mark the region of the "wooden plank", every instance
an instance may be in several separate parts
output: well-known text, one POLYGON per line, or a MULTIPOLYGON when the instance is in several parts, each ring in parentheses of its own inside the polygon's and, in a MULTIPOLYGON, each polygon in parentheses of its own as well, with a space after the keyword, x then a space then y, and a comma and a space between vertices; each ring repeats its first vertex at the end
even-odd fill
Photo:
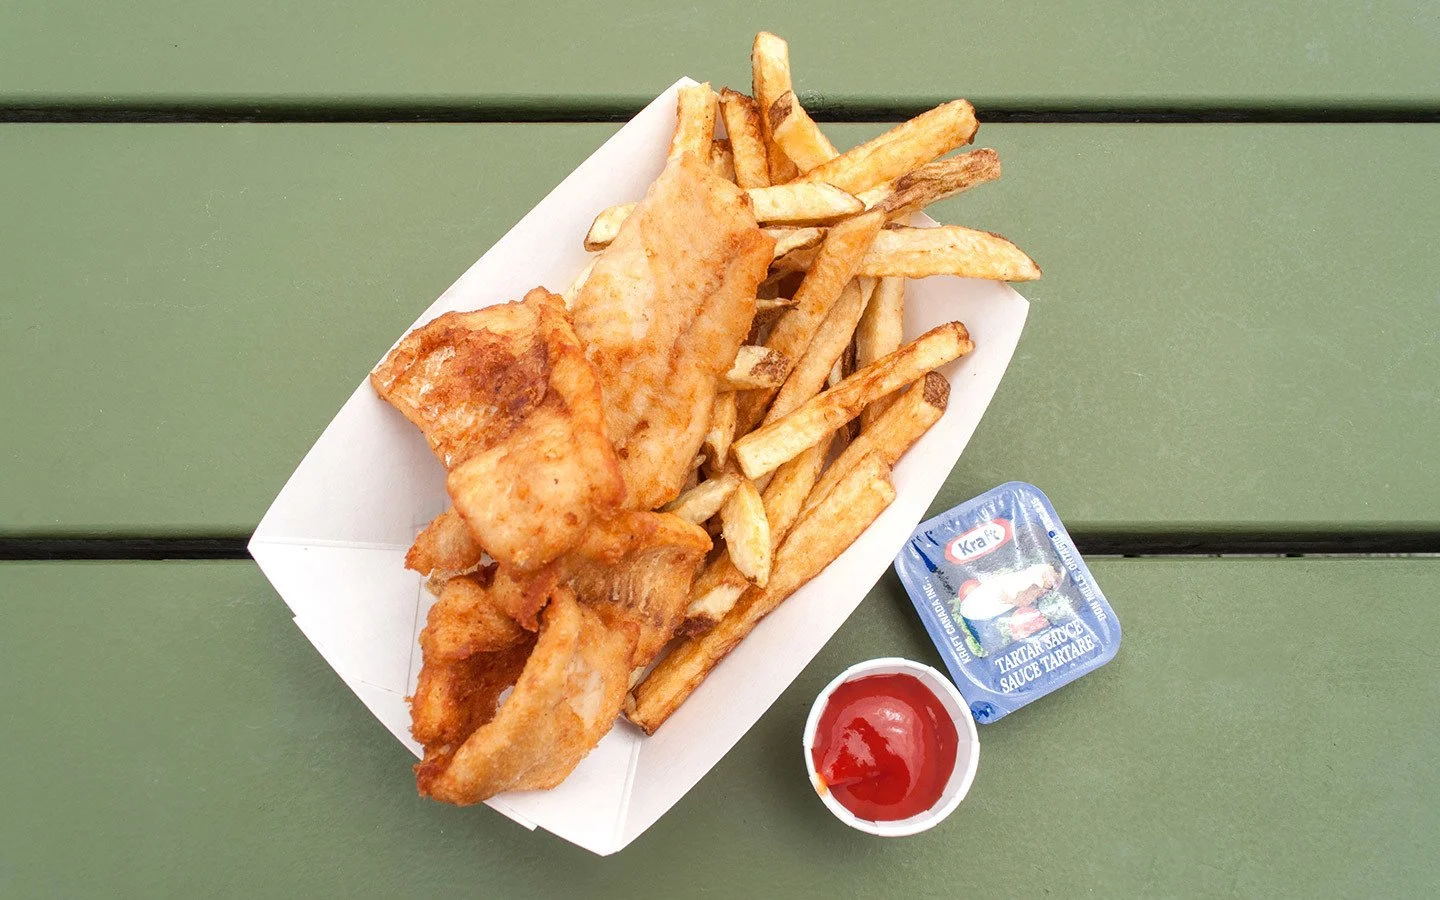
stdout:
POLYGON ((1440 100, 1440 24, 1426 0, 1374 0, 1362 5, 1286 0, 1264 4, 992 3, 953 9, 913 0, 887 4, 803 2, 680 6, 655 0, 600 7, 574 0, 506 5, 368 3, 335 8, 257 0, 239 5, 155 0, 123 4, 28 0, 0 6, 0 105, 70 103, 120 107, 140 103, 251 106, 276 103, 318 106, 432 104, 462 109, 479 104, 499 110, 634 108, 683 74, 738 87, 749 84, 748 53, 754 31, 765 28, 790 39, 800 90, 817 105, 923 104, 963 94, 983 104, 1039 108, 1315 104, 1331 110, 1382 104, 1434 104, 1440 100))
MULTIPOLYGON (((1431 364, 1440 330, 1440 259, 1430 249, 1440 229, 1440 183, 1433 178, 1440 126, 1028 126, 982 127, 981 142, 1000 149, 1007 176, 941 206, 939 217, 1003 232, 1029 250, 1047 271, 1044 280, 1022 288, 1034 301, 1028 330, 992 408, 939 502, 946 505, 1014 477, 1040 484, 1076 530, 1434 527, 1440 522, 1440 473, 1428 462, 1440 440, 1440 372, 1431 364)), ((0 194, 9 198, 0 266, 0 378, 10 389, 0 451, 0 534, 247 532, 345 397, 418 311, 611 132, 612 126, 173 126, 10 126, 0 129, 0 194)), ((832 127, 842 146, 874 132, 879 126, 832 127)))
POLYGON ((845 665, 882 654, 939 662, 891 574, 750 734, 655 827, 620 855, 601 860, 543 833, 530 833, 485 808, 451 809, 416 798, 407 755, 348 692, 288 620, 284 607, 250 563, 3 564, 0 584, 0 784, 8 815, 0 816, 0 892, 7 896, 324 895, 634 896, 637 885, 675 895, 948 896, 961 881, 976 896, 1419 896, 1440 880, 1437 770, 1432 761, 1440 732, 1440 672, 1426 661, 1423 637, 1440 630, 1440 605, 1424 601, 1440 572, 1437 560, 1099 560, 1093 568, 1125 626, 1125 646, 1109 666, 981 731, 983 753, 973 792, 952 819, 926 835, 889 843, 849 831, 833 820, 807 786, 799 754, 800 729, 816 692, 845 665))

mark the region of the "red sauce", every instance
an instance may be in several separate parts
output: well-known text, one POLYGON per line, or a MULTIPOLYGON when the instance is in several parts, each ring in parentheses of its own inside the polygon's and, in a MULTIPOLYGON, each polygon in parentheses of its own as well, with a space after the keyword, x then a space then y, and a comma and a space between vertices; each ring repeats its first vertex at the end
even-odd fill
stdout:
POLYGON ((896 821, 931 809, 940 798, 954 768, 957 755, 958 736, 954 722, 938 698, 918 678, 904 673, 862 677, 842 684, 831 694, 820 718, 812 750, 813 764, 823 783, 839 803, 859 817, 871 821, 896 821))

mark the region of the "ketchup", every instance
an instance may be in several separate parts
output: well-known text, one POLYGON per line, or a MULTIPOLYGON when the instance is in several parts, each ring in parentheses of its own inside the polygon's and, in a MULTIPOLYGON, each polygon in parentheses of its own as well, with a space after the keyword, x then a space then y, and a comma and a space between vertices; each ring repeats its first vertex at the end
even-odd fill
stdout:
POLYGON ((823 784, 840 804, 860 818, 872 821, 892 821, 908 818, 931 808, 940 798, 956 763, 958 738, 954 722, 938 698, 916 676, 905 674, 884 674, 844 682, 832 692, 819 720, 812 750, 813 765, 823 784))

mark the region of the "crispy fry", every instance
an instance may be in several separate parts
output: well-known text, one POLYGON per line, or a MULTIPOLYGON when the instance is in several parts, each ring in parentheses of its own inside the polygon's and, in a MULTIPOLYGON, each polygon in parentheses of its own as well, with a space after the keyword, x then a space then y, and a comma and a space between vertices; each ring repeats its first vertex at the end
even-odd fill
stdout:
POLYGON ((962 323, 952 322, 934 328, 913 342, 861 369, 832 389, 809 400, 788 415, 764 425, 732 444, 732 453, 747 476, 755 478, 773 470, 857 415, 869 403, 919 378, 925 373, 973 350, 974 345, 962 323))
POLYGON ((576 277, 561 295, 566 309, 570 310, 598 260, 598 256, 592 256, 576 277))
POLYGON ((736 182, 736 174, 731 143, 728 139, 716 139, 711 144, 710 155, 711 169, 720 177, 732 182, 736 182))
MULTIPOLYGON (((767 337, 766 346, 788 359, 781 380, 789 373, 789 361, 800 358, 831 308, 854 275, 859 262, 881 227, 884 214, 875 212, 853 217, 829 229, 815 261, 796 292, 796 307, 781 317, 767 337)), ((737 414, 737 433, 744 433, 761 420, 774 394, 773 390, 747 392, 739 398, 737 414)))
MULTIPOLYGON (((791 412, 823 389, 829 372, 840 360, 850 343, 869 296, 859 279, 852 279, 820 325, 800 361, 796 364, 778 393, 765 417, 764 422, 773 421, 791 412)), ((873 280, 866 279, 873 291, 873 280)))
POLYGON ((677 111, 677 121, 668 157, 672 159, 684 153, 691 153, 703 160, 710 160, 711 144, 714 136, 716 112, 716 97, 709 83, 681 87, 678 92, 677 111))
POLYGON ((744 189, 770 186, 770 182, 764 136, 758 107, 751 97, 726 87, 719 94, 720 111, 732 149, 736 183, 744 189))
POLYGON ((982 183, 1001 178, 1001 167, 998 154, 992 149, 982 148, 952 157, 944 158, 928 163, 889 182, 863 192, 859 197, 868 209, 877 208, 885 210, 891 221, 902 221, 911 214, 939 201, 982 183))
MULTIPOLYGON (((762 491, 762 501, 769 529, 772 555, 794 525, 829 455, 831 442, 824 440, 778 468, 762 491)), ((709 629, 726 614, 750 584, 731 560, 727 549, 723 548, 697 579, 692 587, 685 623, 681 630, 682 634, 696 634, 709 629)))
POLYGON ((828 222, 863 211, 863 203, 852 195, 830 185, 818 182, 797 182, 748 190, 757 221, 764 223, 790 223, 794 224, 828 222))
POLYGON ((651 735, 684 701, 712 669, 771 611, 843 553, 895 498, 888 468, 878 454, 870 454, 849 470, 816 507, 802 517, 775 554, 769 583, 765 588, 751 587, 715 627, 697 637, 683 639, 637 687, 626 716, 651 735))
POLYGON ((916 278, 938 275, 947 275, 1003 281, 1026 281, 1038 279, 1043 274, 1033 260, 1005 237, 993 233, 947 225, 930 228, 898 227, 881 231, 858 268, 860 274, 876 276, 901 276, 916 278))
POLYGON ((762 343, 768 335, 768 330, 781 315, 795 306, 795 301, 790 298, 776 297, 768 299, 757 299, 756 314, 753 324, 756 336, 749 343, 762 343))
POLYGON ((710 425, 702 445, 711 463, 717 470, 723 466, 728 456, 730 446, 733 440, 736 421, 736 394, 732 391, 725 391, 718 394, 712 406, 710 425))
POLYGON ((769 125, 774 139, 802 174, 837 157, 839 153, 802 106, 791 90, 779 97, 769 111, 769 125))
POLYGON ((585 249, 592 252, 603 249, 611 243, 617 235, 623 222, 632 214, 636 207, 637 203, 627 203, 607 208, 597 215, 586 235, 584 241, 585 249))
MULTIPOLYGON (((857 327, 855 337, 855 366, 863 367, 898 349, 903 341, 904 278, 888 277, 880 280, 857 327)), ((875 400, 863 410, 861 416, 861 429, 868 429, 873 421, 893 401, 893 395, 875 400)))
POLYGON ((854 440, 845 449, 820 478, 805 505, 806 511, 814 508, 845 472, 866 455, 876 452, 890 467, 932 426, 942 417, 948 403, 950 388, 948 381, 937 372, 931 371, 905 391, 899 393, 894 403, 854 440))
POLYGON ((771 267, 774 272, 781 273, 799 273, 808 272, 813 266, 819 255, 819 246, 812 246, 795 249, 773 260, 771 267))
POLYGON ((797 302, 794 298, 776 297, 767 299, 757 299, 757 317, 763 313, 779 313, 793 309, 797 302))
POLYGON ((764 31, 757 33, 752 46, 752 93, 757 106, 767 153, 768 169, 771 184, 779 185, 793 180, 798 174, 798 169, 775 141, 769 125, 770 110, 780 96, 792 90, 787 43, 776 35, 764 31))
POLYGON ((671 513, 693 524, 702 524, 714 516, 726 503, 743 479, 733 472, 700 482, 663 507, 661 511, 671 513))
POLYGON ((804 180, 827 182, 852 193, 863 192, 896 178, 971 141, 978 127, 971 104, 964 100, 954 100, 920 115, 806 173, 804 180))
POLYGON ((723 377, 721 390, 740 390, 760 388, 777 388, 784 380, 791 366, 790 359, 778 351, 761 346, 747 344, 740 347, 731 369, 723 377))
POLYGON ((819 246, 825 235, 825 229, 818 227, 799 227, 769 226, 761 229, 765 234, 775 240, 774 258, 777 259, 793 251, 819 246))
MULTIPOLYGON (((831 388, 838 384, 855 371, 855 346, 853 340, 847 346, 841 357, 837 359, 825 383, 826 389, 831 388)), ((863 279, 874 283, 875 279, 863 279)), ((867 309, 870 301, 868 299, 866 303, 867 309)), ((870 294, 873 298, 873 287, 870 294)))
POLYGON ((722 529, 728 554, 736 568, 748 581, 761 587, 766 585, 770 576, 772 548, 770 530, 761 496, 753 481, 744 477, 739 483, 720 510, 722 529))

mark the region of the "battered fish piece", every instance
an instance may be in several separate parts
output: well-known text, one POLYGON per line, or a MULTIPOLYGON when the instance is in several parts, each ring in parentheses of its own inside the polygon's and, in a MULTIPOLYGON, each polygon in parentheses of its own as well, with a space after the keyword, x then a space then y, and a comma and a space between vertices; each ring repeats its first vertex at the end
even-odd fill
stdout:
POLYGON ((446 582, 437 602, 431 608, 419 641, 426 662, 463 660, 476 654, 503 650, 523 643, 527 634, 478 576, 466 575, 453 578, 446 582))
POLYGON ((406 555, 405 566, 439 583, 481 565, 483 550, 475 541, 464 521, 452 507, 439 515, 423 529, 406 555))
POLYGON ((494 605, 526 630, 537 628, 539 611, 558 587, 574 589, 581 601, 596 608, 607 621, 639 629, 635 665, 646 665, 674 634, 686 606, 690 586, 713 543, 705 530, 670 513, 630 511, 594 523, 578 546, 539 572, 527 575, 499 566, 487 591, 494 605))
POLYGON ((691 154, 679 154, 664 170, 596 263, 573 305, 574 328, 595 368, 604 396, 605 430, 617 452, 629 493, 628 508, 652 509, 673 499, 679 492, 703 440, 720 377, 728 369, 752 325, 757 287, 766 275, 775 242, 758 229, 748 196, 691 154))
POLYGON ((580 603, 569 589, 559 588, 545 607, 537 640, 509 696, 489 720, 480 725, 457 746, 426 744, 425 758, 416 767, 417 786, 421 795, 459 805, 478 803, 504 791, 552 788, 562 782, 614 723, 624 701, 635 639, 634 629, 611 627, 593 610, 580 603))
POLYGON ((421 429, 439 459, 450 470, 446 492, 477 543, 496 560, 527 572, 544 566, 578 542, 593 519, 617 508, 624 499, 624 483, 615 450, 605 435, 600 385, 558 297, 538 287, 522 300, 466 313, 447 313, 407 336, 372 374, 371 381, 378 393, 421 429))
POLYGON ((638 629, 631 668, 647 666, 675 634, 685 616, 691 585, 713 543, 704 529, 672 514, 655 512, 628 512, 595 524, 582 543, 561 561, 565 583, 613 627, 638 629))
POLYGON ((411 700, 412 736, 428 749, 426 754, 450 752, 495 715, 502 693, 516 683, 535 645, 536 636, 527 632, 522 643, 504 650, 476 654, 463 659, 445 661, 435 660, 426 662, 420 672, 415 693, 411 700))

